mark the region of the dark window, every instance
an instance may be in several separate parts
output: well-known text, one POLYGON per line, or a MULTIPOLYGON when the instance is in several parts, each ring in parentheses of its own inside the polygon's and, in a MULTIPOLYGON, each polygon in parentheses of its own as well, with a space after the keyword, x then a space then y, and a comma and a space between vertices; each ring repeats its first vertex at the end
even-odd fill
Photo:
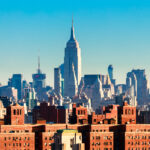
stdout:
POLYGON ((14 110, 14 115, 16 115, 16 110, 14 110))

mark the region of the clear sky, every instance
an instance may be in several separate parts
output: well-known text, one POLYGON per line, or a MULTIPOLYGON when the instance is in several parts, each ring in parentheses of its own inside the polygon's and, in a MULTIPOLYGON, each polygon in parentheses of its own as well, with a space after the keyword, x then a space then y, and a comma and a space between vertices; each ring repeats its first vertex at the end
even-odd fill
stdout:
POLYGON ((66 43, 70 36, 71 21, 73 12, 74 18, 74 23, 76 38, 78 40, 82 53, 82 74, 93 74, 97 73, 106 74, 108 65, 113 63, 114 69, 114 76, 117 80, 118 83, 124 83, 127 72, 133 69, 146 69, 146 74, 150 77, 150 0, 0 0, 0 77, 0 82, 6 84, 9 77, 11 77, 13 73, 22 73, 24 78, 30 82, 32 79, 32 73, 35 73, 37 68, 37 59, 38 51, 40 48, 41 64, 41 68, 43 72, 47 74, 47 84, 53 85, 53 68, 58 66, 63 63, 64 55, 64 50, 66 43))

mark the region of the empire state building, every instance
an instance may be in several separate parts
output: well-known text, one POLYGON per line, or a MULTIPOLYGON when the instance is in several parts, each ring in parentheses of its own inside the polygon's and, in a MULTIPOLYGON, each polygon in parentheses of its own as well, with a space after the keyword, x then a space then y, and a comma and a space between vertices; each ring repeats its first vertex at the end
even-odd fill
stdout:
POLYGON ((67 96, 72 97, 76 95, 77 95, 78 91, 78 85, 80 84, 81 78, 81 51, 78 43, 76 39, 75 38, 73 23, 73 21, 72 20, 71 34, 70 38, 66 45, 65 51, 64 64, 64 95, 67 96))

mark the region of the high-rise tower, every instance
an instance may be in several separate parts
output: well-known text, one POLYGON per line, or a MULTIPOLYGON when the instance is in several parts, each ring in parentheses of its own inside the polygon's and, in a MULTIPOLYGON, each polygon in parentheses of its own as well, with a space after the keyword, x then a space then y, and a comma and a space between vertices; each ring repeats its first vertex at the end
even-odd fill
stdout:
POLYGON ((16 90, 17 88, 17 94, 18 92, 17 97, 18 95, 18 100, 21 100, 22 98, 22 74, 13 74, 13 77, 12 75, 10 86, 15 88, 16 90))
POLYGON ((108 67, 108 72, 111 82, 113 79, 113 67, 114 66, 110 65, 108 67))
MULTIPOLYGON (((65 96, 69 96, 72 97, 72 94, 69 93, 73 93, 69 87, 70 87, 70 85, 74 86, 75 88, 76 86, 74 81, 76 80, 77 86, 80 84, 81 78, 81 51, 78 43, 76 39, 75 38, 73 23, 73 18, 72 20, 71 35, 69 41, 68 41, 65 49, 64 66, 64 94, 65 96), (72 74, 74 74, 75 72, 75 79, 72 79, 72 74), (74 73, 71 71, 73 71, 72 66, 74 66, 74 73)), ((76 90, 76 88, 73 89, 76 90)), ((76 91, 73 92, 76 93, 76 91)))
POLYGON ((113 77, 113 67, 114 66, 110 65, 108 67, 108 74, 112 84, 115 85, 116 83, 116 81, 113 77))
POLYGON ((46 74, 43 74, 40 68, 40 57, 38 57, 38 66, 37 73, 32 75, 33 81, 33 88, 35 89, 36 95, 38 99, 38 100, 42 100, 45 99, 45 91, 46 85, 45 84, 46 74))
POLYGON ((57 95, 58 96, 62 95, 61 94, 61 72, 60 68, 54 68, 54 88, 55 92, 57 95))

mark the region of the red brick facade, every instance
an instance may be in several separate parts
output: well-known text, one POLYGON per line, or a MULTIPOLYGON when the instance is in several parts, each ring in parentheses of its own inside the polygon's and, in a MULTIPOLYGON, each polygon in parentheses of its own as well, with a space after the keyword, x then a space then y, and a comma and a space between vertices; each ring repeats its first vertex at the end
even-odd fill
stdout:
POLYGON ((123 106, 119 106, 118 109, 118 123, 121 124, 136 124, 136 107, 128 105, 127 102, 126 103, 125 101, 123 106))
MULTIPOLYGON (((103 108, 103 114, 97 115, 93 112, 91 116, 87 114, 87 109, 81 106, 77 107, 74 104, 72 114, 70 117, 72 124, 46 124, 46 122, 40 121, 40 124, 34 124, 30 125, 24 124, 24 111, 23 107, 18 105, 11 106, 7 108, 6 123, 11 125, 0 125, 0 150, 33 150, 51 150, 53 146, 54 142, 54 136, 57 130, 64 129, 73 129, 77 130, 82 133, 82 141, 85 145, 85 150, 150 150, 150 125, 142 125, 136 124, 136 108, 127 105, 127 103, 124 103, 124 106, 111 105, 103 108), (89 120, 91 122, 88 124, 89 120)), ((61 113, 63 116, 63 109, 59 109, 55 106, 48 107, 47 103, 43 103, 40 109, 38 109, 34 112, 40 113, 43 118, 50 119, 56 119, 55 122, 63 122, 65 117, 61 119, 61 113), (48 114, 52 114, 52 116, 48 114)))
POLYGON ((84 107, 80 105, 78 108, 75 103, 74 105, 73 103, 73 107, 72 114, 70 117, 70 121, 69 119, 70 123, 74 124, 78 123, 76 124, 88 124, 88 117, 87 108, 84 107))
POLYGON ((117 124, 118 122, 118 105, 110 105, 106 107, 104 105, 103 110, 103 114, 98 114, 98 115, 94 112, 90 115, 89 116, 89 121, 87 121, 91 124, 117 124))
POLYGON ((90 115, 87 114, 87 108, 81 107, 83 106, 77 107, 75 106, 77 105, 73 105, 73 111, 71 116, 70 117, 70 123, 79 124, 86 124, 88 122, 90 124, 136 124, 136 107, 128 105, 125 101, 123 106, 116 105, 112 105, 104 106, 103 109, 103 113, 101 114, 95 114, 95 112, 91 112, 93 113, 90 115), (81 112, 86 112, 85 114, 81 112), (87 117, 88 115, 88 119, 87 117))
POLYGON ((41 120, 46 120, 46 122, 61 123, 68 123, 68 110, 63 107, 64 106, 60 107, 62 106, 58 107, 49 105, 48 104, 47 102, 42 102, 39 107, 33 109, 33 122, 36 123, 38 122, 36 121, 43 119, 41 120))
POLYGON ((0 149, 3 150, 7 150, 12 149, 17 150, 51 150, 52 146, 54 143, 54 136, 58 129, 73 129, 77 130, 82 133, 82 142, 85 143, 85 150, 95 150, 99 149, 106 150, 148 150, 150 149, 150 125, 135 124, 123 125, 111 125, 113 124, 108 125, 104 124, 98 125, 82 125, 76 124, 72 125, 68 124, 55 124, 47 125, 49 124, 43 125, 28 125, 24 124, 26 125, 0 125, 0 149))
POLYGON ((7 109, 7 115, 5 117, 5 124, 18 125, 23 125, 24 123, 24 107, 19 105, 19 104, 16 103, 16 104, 8 106, 7 109))
POLYGON ((30 149, 34 150, 35 148, 35 133, 32 132, 32 126, 22 125, 1 125, 0 128, 0 149, 3 150, 9 150, 13 149, 18 150, 16 149, 22 150, 26 150, 24 149, 28 150, 30 149))

